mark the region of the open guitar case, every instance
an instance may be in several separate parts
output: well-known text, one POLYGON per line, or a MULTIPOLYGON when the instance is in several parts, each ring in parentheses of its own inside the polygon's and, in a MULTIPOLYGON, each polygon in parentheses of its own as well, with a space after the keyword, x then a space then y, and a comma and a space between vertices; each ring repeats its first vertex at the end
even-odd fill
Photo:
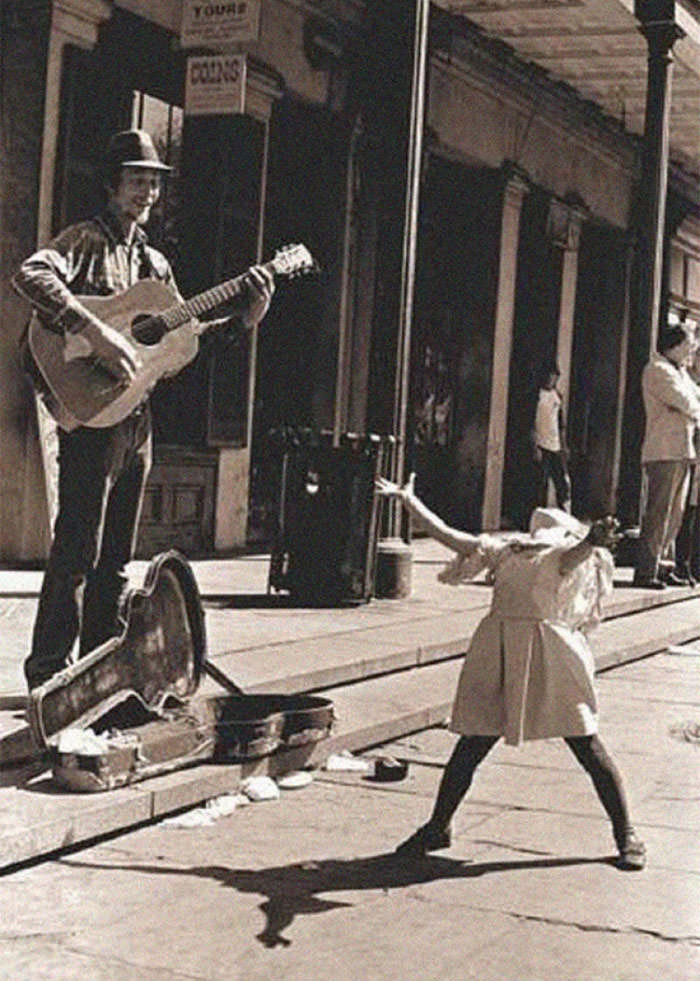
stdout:
POLYGON ((174 550, 156 556, 149 565, 143 588, 128 591, 123 608, 124 628, 120 635, 109 640, 31 692, 28 711, 31 730, 37 744, 48 752, 56 783, 72 791, 104 791, 201 762, 246 762, 299 746, 311 746, 329 734, 335 717, 331 700, 315 695, 246 694, 215 666, 207 663, 204 616, 196 579, 186 559, 174 550), (207 672, 227 690, 227 694, 195 697, 202 674, 207 672))

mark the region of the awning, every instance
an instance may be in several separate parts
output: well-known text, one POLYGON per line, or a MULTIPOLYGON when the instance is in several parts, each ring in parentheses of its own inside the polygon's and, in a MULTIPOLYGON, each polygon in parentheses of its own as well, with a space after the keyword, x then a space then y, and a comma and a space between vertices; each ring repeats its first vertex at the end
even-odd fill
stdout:
MULTIPOLYGON (((487 36, 509 45, 519 58, 546 71, 552 80, 568 85, 631 133, 641 135, 644 129, 647 65, 647 44, 634 15, 634 0, 435 0, 437 6, 474 24, 487 36)), ((700 174, 700 3, 696 0, 684 0, 675 4, 675 21, 686 35, 673 45, 674 66, 670 120, 670 153, 672 161, 691 174, 700 174)))

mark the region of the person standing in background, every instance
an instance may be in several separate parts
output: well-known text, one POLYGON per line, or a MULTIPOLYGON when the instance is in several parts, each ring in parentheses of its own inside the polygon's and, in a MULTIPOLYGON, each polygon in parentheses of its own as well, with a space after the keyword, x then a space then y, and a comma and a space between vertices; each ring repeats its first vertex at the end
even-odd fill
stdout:
POLYGON ((550 480, 554 485, 557 507, 567 512, 571 512, 571 483, 567 465, 567 455, 562 397, 557 388, 557 384, 560 374, 558 367, 552 363, 545 363, 540 370, 538 385, 538 396, 533 427, 531 435, 534 459, 537 465, 540 478, 540 485, 537 504, 546 507, 550 480))
POLYGON ((642 390, 646 420, 642 451, 643 482, 646 488, 645 503, 642 514, 638 553, 633 585, 646 588, 663 589, 667 585, 689 585, 688 580, 677 576, 672 561, 669 567, 663 563, 672 552, 676 538, 681 527, 690 479, 691 464, 695 461, 694 432, 700 421, 700 400, 697 387, 688 373, 687 365, 696 347, 695 333, 691 326, 680 323, 665 327, 659 338, 658 351, 653 354, 642 373, 642 390))
MULTIPOLYGON (((691 586, 700 581, 700 516, 699 512, 700 496, 700 467, 697 462, 697 456, 700 445, 700 429, 696 427, 694 434, 694 446, 696 454, 696 460, 691 466, 690 485, 682 525, 675 542, 675 575, 681 579, 687 579, 691 586)), ((688 373, 698 389, 698 393, 700 397, 700 347, 697 346, 688 367, 688 373)), ((698 327, 692 325, 696 332, 698 327)))

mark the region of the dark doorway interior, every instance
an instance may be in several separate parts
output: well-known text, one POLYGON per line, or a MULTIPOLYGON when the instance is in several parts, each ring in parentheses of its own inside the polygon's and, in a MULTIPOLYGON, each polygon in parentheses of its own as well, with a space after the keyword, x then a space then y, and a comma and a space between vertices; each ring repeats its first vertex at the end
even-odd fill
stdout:
POLYGON ((621 333, 624 314, 626 247, 624 232, 606 226, 584 225, 580 245, 568 423, 572 488, 572 505, 575 515, 594 517, 617 510, 615 442, 619 392, 621 333))
POLYGON ((427 165, 422 192, 413 337, 411 437, 408 459, 417 476, 417 488, 428 504, 447 521, 460 528, 478 530, 480 526, 486 456, 493 342, 493 315, 496 284, 500 179, 497 172, 470 167, 432 155, 427 165))
POLYGON ((281 283, 259 335, 251 471, 249 540, 268 538, 274 500, 276 461, 269 451, 269 433, 281 427, 327 428, 332 427, 337 350, 338 313, 345 172, 349 136, 344 125, 329 112, 285 98, 275 109, 271 123, 265 219, 265 252, 271 256, 280 246, 301 242, 308 248, 321 268, 318 274, 281 283))
POLYGON ((527 529, 531 512, 538 502, 538 481, 534 463, 530 436, 536 407, 538 371, 544 362, 556 360, 561 283, 561 252, 547 237, 548 196, 534 188, 524 201, 521 219, 512 349, 510 369, 508 413, 503 491, 503 527, 527 529))

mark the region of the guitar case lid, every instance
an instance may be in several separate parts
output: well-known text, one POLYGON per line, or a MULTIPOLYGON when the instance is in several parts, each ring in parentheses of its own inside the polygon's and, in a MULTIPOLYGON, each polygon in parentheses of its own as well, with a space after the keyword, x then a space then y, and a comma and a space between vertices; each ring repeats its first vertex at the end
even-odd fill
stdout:
POLYGON ((149 564, 143 588, 128 591, 122 610, 125 627, 120 635, 110 639, 74 664, 66 668, 30 693, 28 709, 29 723, 36 742, 43 747, 54 744, 62 731, 69 728, 88 728, 129 699, 135 698, 148 713, 159 714, 170 698, 183 705, 197 690, 206 658, 206 641, 203 610, 195 576, 187 560, 175 550, 157 555, 149 564))

